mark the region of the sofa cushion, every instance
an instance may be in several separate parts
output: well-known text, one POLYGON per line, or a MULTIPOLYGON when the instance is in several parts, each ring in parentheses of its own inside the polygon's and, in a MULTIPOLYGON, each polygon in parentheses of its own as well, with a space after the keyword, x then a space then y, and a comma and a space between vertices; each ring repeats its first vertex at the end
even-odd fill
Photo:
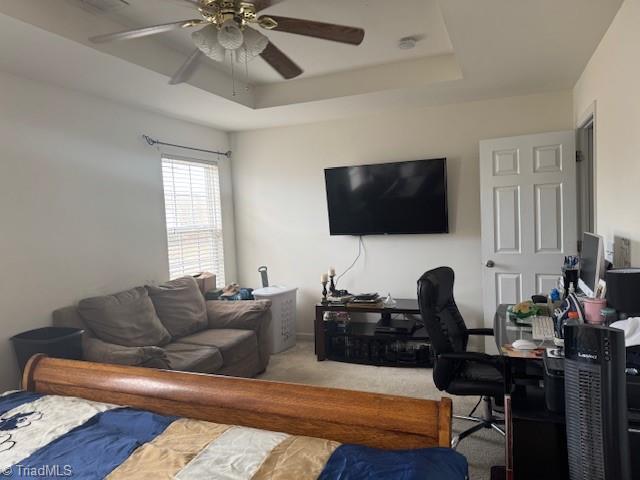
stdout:
POLYGON ((206 328, 208 323, 205 300, 194 277, 186 276, 158 286, 146 286, 147 290, 160 320, 174 338, 197 332, 206 328))
POLYGON ((96 336, 106 342, 129 347, 148 346, 162 346, 169 342, 171 338, 170 334, 157 317, 153 304, 144 286, 129 290, 112 295, 88 298, 79 302, 78 309, 79 314, 96 336))
POLYGON ((235 329, 258 330, 264 317, 264 313, 269 310, 272 304, 271 300, 266 300, 240 301, 210 301, 206 302, 209 328, 222 329, 222 328, 235 329))
POLYGON ((215 373, 223 366, 223 359, 220 351, 216 347, 191 344, 176 342, 172 342, 164 347, 169 363, 170 368, 174 370, 201 373, 215 373))
POLYGON ((242 360, 252 354, 256 354, 258 348, 256 335, 253 331, 232 329, 209 329, 181 338, 179 343, 185 343, 204 346, 215 346, 220 350, 225 366, 242 360))

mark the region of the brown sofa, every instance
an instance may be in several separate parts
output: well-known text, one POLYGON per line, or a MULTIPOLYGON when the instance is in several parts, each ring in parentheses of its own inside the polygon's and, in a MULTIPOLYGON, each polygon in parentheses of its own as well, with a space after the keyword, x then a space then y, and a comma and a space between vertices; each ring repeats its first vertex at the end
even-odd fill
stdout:
POLYGON ((205 301, 194 279, 189 276, 158 286, 139 287, 112 295, 81 300, 78 305, 63 308, 53 312, 53 325, 58 326, 70 326, 84 329, 83 346, 83 358, 89 361, 233 376, 252 377, 266 369, 270 355, 269 327, 271 322, 270 301, 205 301))

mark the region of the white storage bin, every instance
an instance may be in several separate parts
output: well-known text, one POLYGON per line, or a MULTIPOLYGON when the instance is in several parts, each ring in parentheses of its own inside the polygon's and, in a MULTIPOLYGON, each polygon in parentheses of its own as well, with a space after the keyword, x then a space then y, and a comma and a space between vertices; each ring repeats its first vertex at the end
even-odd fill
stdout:
POLYGON ((254 290, 253 294, 256 299, 268 299, 272 301, 272 305, 271 309, 272 317, 271 329, 272 335, 272 353, 278 353, 294 346, 296 341, 296 304, 297 288, 290 288, 279 286, 270 286, 254 290))

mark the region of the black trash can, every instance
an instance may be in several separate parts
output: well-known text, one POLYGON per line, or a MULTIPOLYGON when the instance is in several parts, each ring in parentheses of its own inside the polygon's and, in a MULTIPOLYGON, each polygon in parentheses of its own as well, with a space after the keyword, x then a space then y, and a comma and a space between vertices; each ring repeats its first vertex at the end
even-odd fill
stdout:
POLYGON ((82 345, 81 341, 84 330, 76 328, 66 327, 44 327, 21 333, 10 338, 13 345, 21 375, 27 362, 31 356, 38 353, 42 353, 52 357, 79 360, 82 358, 82 345))

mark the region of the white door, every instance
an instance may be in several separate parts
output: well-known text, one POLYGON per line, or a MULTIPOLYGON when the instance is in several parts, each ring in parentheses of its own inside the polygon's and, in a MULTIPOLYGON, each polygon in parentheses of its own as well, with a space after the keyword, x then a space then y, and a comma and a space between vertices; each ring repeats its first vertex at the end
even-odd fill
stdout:
MULTIPOLYGON (((492 327, 497 305, 503 303, 517 303, 538 293, 547 294, 557 283, 565 255, 576 254, 577 248, 575 132, 566 131, 486 140, 480 142, 481 209, 483 277, 483 303, 485 327, 492 327)), ((487 338, 485 349, 494 352, 496 348, 492 338, 487 338)))

